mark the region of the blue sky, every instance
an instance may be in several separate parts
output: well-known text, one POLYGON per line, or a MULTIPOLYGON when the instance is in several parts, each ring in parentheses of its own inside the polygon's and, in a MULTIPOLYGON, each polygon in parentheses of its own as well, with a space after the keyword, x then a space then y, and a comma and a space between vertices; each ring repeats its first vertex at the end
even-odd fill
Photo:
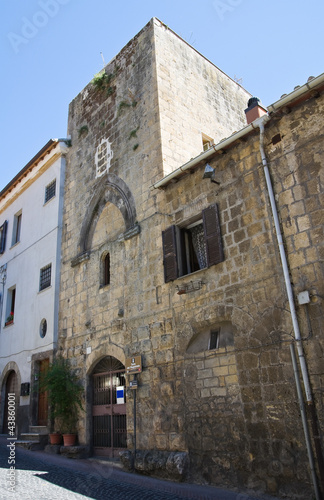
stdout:
POLYGON ((323 58, 323 32, 324 0, 202 0, 198 1, 168 0, 161 1, 145 0, 115 2, 107 0, 8 0, 1 2, 1 40, 0 49, 2 72, 1 89, 0 179, 0 191, 51 138, 66 137, 68 104, 84 87, 103 66, 101 51, 107 64, 123 47, 153 17, 157 17, 233 79, 238 79, 249 92, 259 97, 266 106, 278 100, 282 94, 291 92, 295 86, 304 84, 309 76, 317 76, 324 71, 323 58))

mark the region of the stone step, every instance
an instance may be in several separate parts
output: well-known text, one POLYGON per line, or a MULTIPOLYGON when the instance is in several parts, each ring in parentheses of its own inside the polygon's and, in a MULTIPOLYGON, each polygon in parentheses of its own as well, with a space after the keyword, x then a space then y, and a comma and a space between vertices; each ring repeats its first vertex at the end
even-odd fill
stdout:
POLYGON ((28 441, 39 442, 39 434, 37 433, 22 433, 20 436, 21 440, 24 441, 28 441))
MULTIPOLYGON (((40 440, 40 434, 38 433, 33 433, 29 432, 31 433, 22 433, 20 436, 21 440, 26 441, 32 441, 39 442, 40 440)), ((45 437, 45 435, 42 435, 42 437, 45 437)))
POLYGON ((45 447, 39 442, 35 441, 22 440, 18 440, 16 441, 15 442, 16 446, 21 447, 27 449, 31 451, 41 450, 45 447))
POLYGON ((29 432, 31 433, 22 433, 19 440, 16 441, 17 446, 23 447, 30 450, 42 450, 48 443, 48 436, 47 432, 46 434, 33 433, 29 432))
POLYGON ((45 435, 49 434, 49 432, 47 426, 29 426, 29 429, 30 433, 37 434, 45 435))

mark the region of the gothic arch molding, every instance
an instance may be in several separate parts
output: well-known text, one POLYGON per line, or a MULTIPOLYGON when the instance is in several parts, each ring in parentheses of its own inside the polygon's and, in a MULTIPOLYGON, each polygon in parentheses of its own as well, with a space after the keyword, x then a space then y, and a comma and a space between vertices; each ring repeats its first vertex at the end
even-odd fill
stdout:
POLYGON ((136 210, 134 197, 125 182, 114 174, 106 174, 101 180, 98 188, 91 200, 84 219, 82 225, 78 247, 78 252, 80 256, 90 252, 93 237, 97 223, 104 207, 109 202, 115 205, 120 211, 124 219, 126 230, 124 234, 124 239, 128 239, 134 235, 139 233, 139 227, 136 223, 136 210))
POLYGON ((101 345, 98 349, 94 351, 88 356, 87 363, 87 376, 90 377, 96 365, 105 357, 110 356, 114 357, 120 361, 121 363, 125 365, 126 359, 125 354, 122 348, 114 344, 109 344, 107 345, 101 345))

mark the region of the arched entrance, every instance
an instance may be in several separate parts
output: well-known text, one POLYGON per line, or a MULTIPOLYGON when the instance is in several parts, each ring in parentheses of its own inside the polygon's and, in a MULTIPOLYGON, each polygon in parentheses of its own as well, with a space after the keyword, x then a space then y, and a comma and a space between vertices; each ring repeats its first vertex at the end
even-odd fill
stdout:
POLYGON ((124 399, 119 397, 123 391, 117 388, 125 387, 125 367, 120 361, 111 356, 107 356, 100 361, 96 366, 92 374, 92 418, 93 440, 93 451, 94 455, 111 457, 118 456, 118 452, 126 447, 127 430, 126 425, 126 395, 124 399))
POLYGON ((15 402, 16 412, 18 407, 19 402, 18 395, 18 381, 16 373, 13 370, 9 372, 6 382, 5 395, 4 411, 3 424, 3 431, 4 435, 9 433, 8 424, 8 412, 9 394, 15 394, 15 402))

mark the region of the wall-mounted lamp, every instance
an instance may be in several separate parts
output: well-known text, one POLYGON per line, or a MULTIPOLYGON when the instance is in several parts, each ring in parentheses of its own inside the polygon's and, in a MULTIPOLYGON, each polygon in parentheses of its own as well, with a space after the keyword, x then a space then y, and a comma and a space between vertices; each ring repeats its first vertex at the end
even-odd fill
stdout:
POLYGON ((215 183, 219 185, 221 183, 215 180, 215 169, 214 169, 207 163, 205 167, 204 176, 203 174, 203 179, 209 178, 211 181, 211 182, 215 183))

